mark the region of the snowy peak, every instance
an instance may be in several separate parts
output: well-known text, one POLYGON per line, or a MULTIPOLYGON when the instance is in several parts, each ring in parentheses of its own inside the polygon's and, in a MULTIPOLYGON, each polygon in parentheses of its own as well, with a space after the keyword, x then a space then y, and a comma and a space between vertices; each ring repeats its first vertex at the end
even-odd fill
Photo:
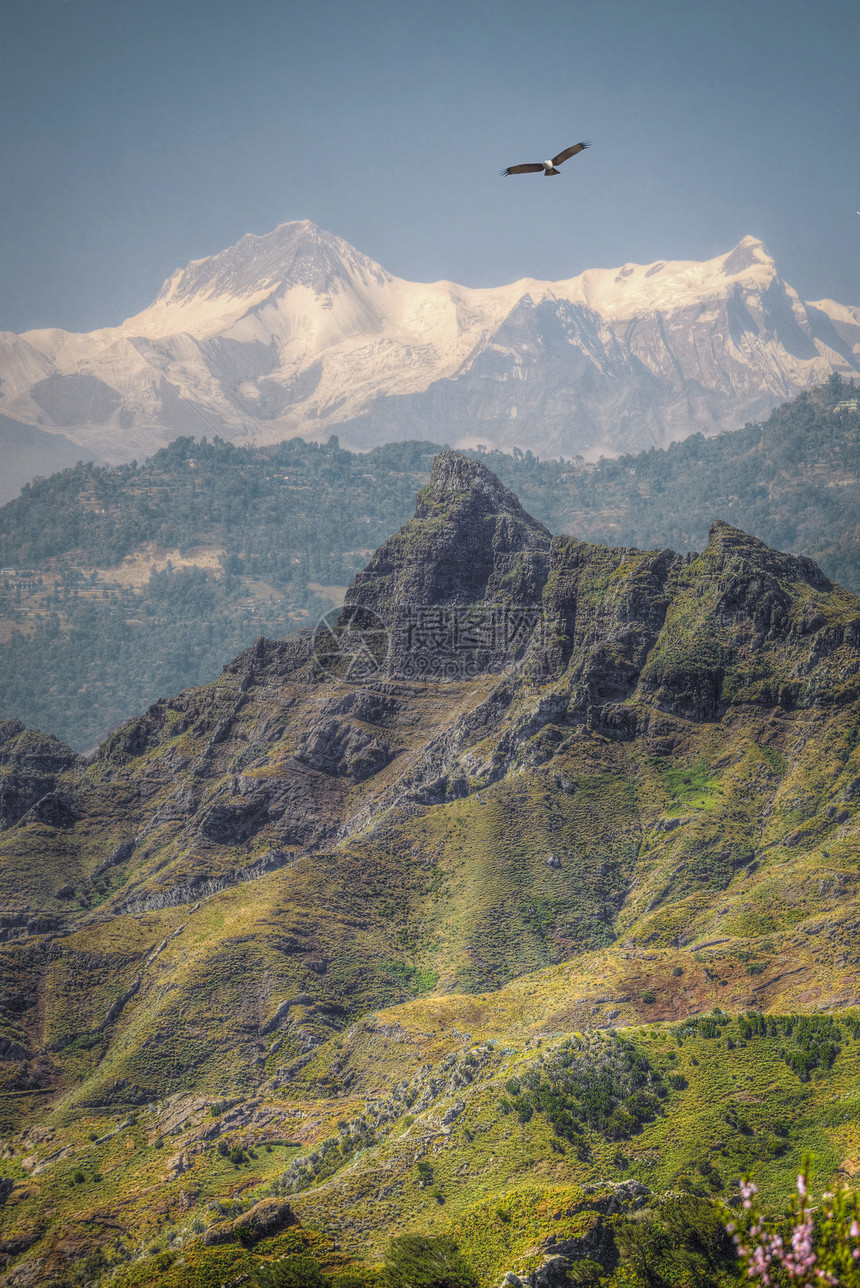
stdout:
POLYGON ((344 277, 369 277, 381 283, 387 276, 379 266, 357 252, 342 240, 323 231, 309 221, 286 222, 267 235, 245 234, 236 245, 213 256, 192 262, 174 274, 164 285, 155 303, 184 302, 195 296, 242 298, 277 289, 300 285, 320 294, 330 293, 344 277))
POLYGON ((152 338, 185 331, 204 336, 220 332, 248 311, 301 287, 318 297, 333 297, 351 288, 361 290, 383 286, 392 279, 381 267, 337 237, 322 230, 310 221, 297 221, 284 223, 267 235, 246 234, 235 245, 212 256, 191 262, 167 279, 152 306, 122 323, 122 330, 152 338))
POLYGON ((747 234, 733 250, 722 259, 722 273, 727 277, 732 277, 763 268, 768 275, 776 276, 776 269, 774 261, 763 242, 747 234))
POLYGON ((739 284, 754 290, 766 290, 778 277, 775 264, 763 242, 747 235, 731 251, 708 261, 659 260, 649 264, 627 263, 617 269, 592 269, 562 285, 570 298, 577 298, 606 317, 618 320, 649 313, 688 307, 698 302, 726 296, 739 284))
POLYGON ((467 288, 448 281, 421 283, 402 280, 310 221, 293 221, 263 236, 248 234, 231 247, 174 272, 150 307, 118 326, 82 336, 53 330, 0 338, 0 413, 32 426, 62 431, 106 460, 127 460, 204 426, 265 444, 298 435, 319 440, 335 431, 352 448, 418 436, 462 448, 484 443, 570 457, 615 453, 647 425, 658 443, 740 426, 837 371, 846 377, 860 371, 860 310, 828 301, 807 305, 783 279, 763 242, 751 236, 708 261, 668 260, 589 270, 562 282, 527 279, 495 288, 467 288))

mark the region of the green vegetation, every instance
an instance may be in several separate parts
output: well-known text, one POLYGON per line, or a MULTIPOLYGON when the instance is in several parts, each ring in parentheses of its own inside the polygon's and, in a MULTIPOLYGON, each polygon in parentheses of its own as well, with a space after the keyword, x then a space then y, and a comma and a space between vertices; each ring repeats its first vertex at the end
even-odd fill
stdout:
POLYGON ((398 983, 409 993, 415 996, 433 991, 438 981, 438 972, 397 961, 388 961, 383 963, 381 968, 383 972, 398 983))
POLYGON ((719 778, 711 774, 707 763, 700 759, 696 764, 689 766, 676 766, 660 763, 658 767, 662 775, 665 788, 670 799, 670 812, 677 812, 683 809, 712 809, 719 794, 719 778))
POLYGON ((510 1104, 522 1122, 528 1122, 533 1112, 543 1113, 557 1136, 566 1140, 581 1151, 585 1150, 583 1130, 587 1126, 613 1140, 627 1138, 662 1111, 661 1098, 667 1094, 662 1080, 645 1055, 630 1042, 614 1037, 596 1048, 568 1038, 553 1054, 518 1078, 510 1079, 505 1086, 511 1097, 510 1104))
POLYGON ((683 1285, 687 1288, 705 1288, 734 1280, 736 1276, 736 1261, 733 1247, 719 1210, 707 1200, 690 1195, 670 1195, 658 1206, 643 1209, 619 1220, 614 1229, 614 1237, 622 1265, 629 1269, 641 1284, 658 1286, 668 1284, 683 1285))
MULTIPOLYGON (((798 1015, 767 1019, 756 1012, 739 1018, 738 1025, 741 1038, 747 1040, 764 1035, 783 1036, 792 1039, 791 1044, 783 1049, 783 1056, 787 1065, 803 1081, 807 1081, 814 1070, 821 1068, 830 1069, 841 1050, 840 1042, 844 1036, 839 1021, 830 1016, 798 1015)), ((856 1038, 856 1025, 846 1025, 850 1034, 856 1038)))
POLYGON ((684 560, 556 541, 548 600, 560 614, 558 661, 525 673, 347 686, 318 677, 290 645, 264 640, 228 665, 215 683, 156 703, 84 761, 15 724, 4 729, 0 989, 5 1000, 0 1065, 0 1255, 16 1277, 118 1288, 191 1288, 293 1274, 336 1288, 391 1288, 384 1258, 391 1239, 452 1240, 462 1261, 438 1271, 496 1288, 508 1272, 529 1281, 556 1247, 575 1264, 575 1281, 613 1288, 732 1282, 714 1216, 740 1202, 739 1180, 754 1167, 766 1209, 780 1213, 807 1154, 821 1186, 860 1169, 860 1023, 856 1011, 860 703, 855 689, 857 601, 733 529, 719 528, 706 555, 684 560), (701 673, 688 663, 709 630, 725 651, 701 673))
MULTIPOLYGON (((243 1282, 292 1288, 494 1288, 508 1270, 527 1280, 558 1243, 572 1259, 571 1282, 612 1288, 740 1283, 721 1203, 740 1213, 737 1180, 754 1167, 768 1212, 778 1214, 789 1200, 802 1156, 813 1154, 817 1177, 829 1179, 838 1159, 860 1143, 855 1110, 860 1069, 860 1021, 857 1016, 732 1014, 718 1009, 675 1025, 563 1036, 522 1049, 499 1022, 504 990, 493 1003, 502 1050, 457 1046, 436 1066, 420 1064, 427 1051, 415 1042, 435 1009, 447 1029, 470 999, 416 999, 327 1043, 327 1059, 350 1067, 362 1088, 375 1085, 388 1069, 416 1073, 412 1089, 401 1092, 419 1113, 405 1118, 377 1101, 368 1104, 367 1128, 341 1119, 335 1139, 356 1128, 360 1148, 301 1147, 309 1174, 295 1201, 304 1223, 243 1248, 241 1220, 230 1244, 206 1247, 198 1239, 208 1223, 219 1228, 278 1188, 278 1163, 252 1132, 239 1138, 255 1169, 240 1196, 228 1197, 236 1175, 217 1145, 195 1156, 178 1190, 162 1182, 163 1195, 197 1195, 190 1214, 174 1209, 170 1224, 151 1225, 152 1182, 163 1176, 163 1161, 151 1163, 146 1138, 167 1107, 142 1110, 141 1148, 131 1155, 116 1137, 98 1157, 125 1177, 118 1191, 114 1170, 106 1196, 124 1194, 124 1221, 136 1231, 134 1239, 113 1240, 45 1282, 66 1286, 98 1283, 104 1288, 195 1288, 243 1282), (441 1107, 451 1103, 452 1087, 466 1105, 450 1135, 435 1135, 428 1154, 411 1161, 441 1107), (839 1049, 800 1076, 784 1058, 788 1043, 800 1051, 827 1042, 839 1049), (389 1026, 412 1039, 389 1053, 380 1036, 389 1026)), ((38 1203, 52 1202, 59 1222, 105 1201, 86 1179, 94 1164, 81 1157, 85 1182, 62 1191, 46 1171, 38 1203)), ((182 1129, 162 1136, 168 1151, 184 1148, 182 1129)), ((83 1144, 90 1136, 85 1112, 77 1139, 83 1144)), ((269 1098, 264 1112, 270 1115, 280 1102, 269 1098)), ((303 1102, 286 1101, 290 1113, 303 1102)))
POLYGON ((284 1258, 275 1262, 256 1267, 253 1272, 250 1281, 254 1288, 331 1288, 332 1282, 331 1278, 323 1272, 317 1261, 310 1257, 297 1256, 284 1258))
POLYGON ((478 1277, 459 1251, 453 1240, 445 1236, 425 1236, 414 1234, 403 1234, 390 1241, 383 1263, 383 1281, 387 1288, 478 1288, 478 1277))

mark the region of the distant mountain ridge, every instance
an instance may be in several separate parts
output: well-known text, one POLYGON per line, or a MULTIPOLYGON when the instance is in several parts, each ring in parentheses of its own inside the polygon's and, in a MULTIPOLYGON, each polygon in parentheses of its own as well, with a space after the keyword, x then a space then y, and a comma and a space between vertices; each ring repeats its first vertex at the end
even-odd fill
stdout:
POLYGON ((306 221, 286 223, 265 236, 246 235, 235 246, 175 271, 150 307, 120 325, 83 335, 52 329, 0 335, 0 413, 25 424, 62 433, 106 460, 119 461, 149 453, 180 433, 216 432, 245 442, 272 443, 297 435, 322 440, 335 431, 353 449, 418 437, 469 447, 529 448, 543 455, 595 457, 620 450, 647 426, 661 445, 697 432, 712 433, 764 417, 776 404, 838 373, 860 372, 860 309, 831 301, 805 302, 781 276, 762 242, 747 236, 729 253, 703 263, 676 260, 587 271, 564 282, 525 280, 495 288, 467 288, 450 282, 410 283, 394 276, 340 239, 306 221))
MULTIPOLYGON (((15 577, 0 578, 0 717, 15 715, 83 750, 159 696, 211 679, 227 660, 261 633, 274 637, 317 620, 342 598, 375 547, 407 520, 440 446, 429 443, 390 443, 363 454, 297 439, 275 446, 239 450, 227 442, 180 438, 147 461, 108 469, 83 466, 35 483, 0 511, 0 567, 41 570, 23 589, 15 577)), ((474 452, 542 525, 594 542, 647 549, 702 550, 715 514, 781 550, 813 556, 830 579, 860 592, 860 413, 852 390, 834 374, 825 385, 774 411, 766 422, 708 438, 696 435, 663 451, 643 451, 590 465, 540 460, 529 453, 474 452)), ((520 525, 508 515, 493 557, 495 585, 508 594, 519 555, 510 555, 510 533, 520 525)), ((392 583, 405 604, 417 602, 415 588, 427 580, 419 557, 407 549, 405 565, 392 583)), ((461 568, 456 543, 451 548, 451 583, 438 588, 445 599, 459 575, 475 578, 481 566, 461 568)), ((444 495, 422 501, 442 515, 444 495)), ((536 565, 541 539, 533 539, 529 559, 536 565)))

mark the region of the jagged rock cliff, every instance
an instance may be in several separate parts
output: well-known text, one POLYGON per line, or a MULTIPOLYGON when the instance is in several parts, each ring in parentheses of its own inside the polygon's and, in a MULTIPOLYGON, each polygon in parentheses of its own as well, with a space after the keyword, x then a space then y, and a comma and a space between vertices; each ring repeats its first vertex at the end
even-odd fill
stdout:
POLYGON ((120 1083, 154 1095, 160 1075, 140 1058, 150 1026, 179 1006, 197 1013, 214 960, 241 960, 254 989, 231 1002, 239 1048, 254 1049, 275 1008, 299 993, 312 999, 290 1015, 295 1054, 360 1006, 401 995, 414 970, 429 970, 441 989, 491 987, 522 972, 618 943, 684 942, 729 923, 712 906, 751 865, 765 864, 790 832, 816 856, 823 837, 850 837, 859 774, 852 761, 860 656, 860 604, 805 559, 783 555, 719 521, 702 555, 613 549, 549 535, 483 465, 451 452, 440 455, 410 523, 383 545, 351 587, 340 623, 284 641, 262 640, 233 661, 214 684, 160 701, 112 735, 88 763, 47 737, 8 724, 2 750, 4 935, 16 951, 5 962, 22 992, 9 1015, 9 1040, 36 1057, 89 1032, 111 1037, 134 1012, 133 1031, 100 1065, 98 1097, 120 1083), (230 944, 195 933, 195 950, 182 961, 169 946, 223 891, 245 909, 230 944), (466 922, 442 921, 430 889, 471 889, 466 922), (152 989, 155 958, 178 972, 172 993, 152 989), (368 630, 385 648, 362 653, 368 630), (462 822, 473 844, 456 839, 462 822))

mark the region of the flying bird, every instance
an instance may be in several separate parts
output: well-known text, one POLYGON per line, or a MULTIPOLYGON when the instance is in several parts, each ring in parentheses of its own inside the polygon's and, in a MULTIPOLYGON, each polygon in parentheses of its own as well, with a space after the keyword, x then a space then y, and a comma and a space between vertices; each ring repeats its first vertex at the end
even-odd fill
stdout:
POLYGON ((500 173, 504 176, 518 174, 543 172, 545 176, 556 175, 560 173, 557 167, 567 160, 590 146, 589 142, 580 142, 567 148, 551 159, 538 163, 527 163, 509 167, 500 173))

